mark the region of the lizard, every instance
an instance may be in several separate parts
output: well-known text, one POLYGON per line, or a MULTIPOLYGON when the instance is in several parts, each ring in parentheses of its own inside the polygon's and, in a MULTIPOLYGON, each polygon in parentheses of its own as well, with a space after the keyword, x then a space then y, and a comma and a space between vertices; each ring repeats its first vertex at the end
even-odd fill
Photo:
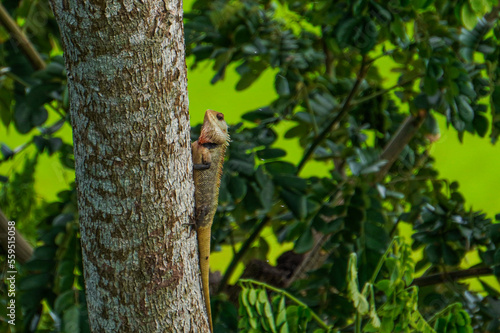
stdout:
POLYGON ((205 304, 211 333, 213 329, 209 292, 209 264, 211 233, 211 228, 214 216, 217 209, 220 183, 221 179, 224 159, 225 154, 229 141, 228 127, 225 121, 223 114, 212 110, 207 110, 205 114, 204 120, 198 140, 192 143, 193 176, 195 187, 195 225, 197 232, 197 238, 198 242, 200 267, 205 304))

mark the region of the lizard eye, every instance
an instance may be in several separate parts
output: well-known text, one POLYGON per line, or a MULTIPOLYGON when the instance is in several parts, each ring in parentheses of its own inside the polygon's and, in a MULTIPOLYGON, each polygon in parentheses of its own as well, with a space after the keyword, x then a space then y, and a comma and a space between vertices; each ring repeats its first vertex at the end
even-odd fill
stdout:
POLYGON ((219 121, 225 120, 224 119, 224 115, 222 113, 218 113, 217 116, 216 116, 219 121))

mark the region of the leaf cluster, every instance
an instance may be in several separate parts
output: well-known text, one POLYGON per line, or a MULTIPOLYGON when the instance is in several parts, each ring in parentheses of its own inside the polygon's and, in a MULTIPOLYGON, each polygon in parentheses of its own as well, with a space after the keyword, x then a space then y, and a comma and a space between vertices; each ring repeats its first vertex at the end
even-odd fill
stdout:
MULTIPOLYGON (((270 225, 279 242, 294 242, 294 252, 309 255, 318 245, 325 254, 319 263, 312 262, 303 280, 294 280, 290 290, 321 315, 340 328, 353 320, 356 310, 350 302, 347 274, 349 253, 356 252, 358 259, 357 276, 361 284, 368 282, 392 238, 400 233, 401 224, 412 228, 413 251, 424 249, 424 256, 416 263, 418 271, 430 274, 460 269, 466 254, 477 250, 482 260, 477 266, 495 268, 497 263, 486 258, 497 251, 498 243, 490 236, 496 225, 481 212, 468 209, 457 184, 439 178, 429 152, 433 142, 439 138, 438 118, 443 116, 462 141, 465 132, 497 140, 498 124, 496 112, 498 71, 498 26, 492 3, 485 1, 472 5, 465 1, 393 1, 383 4, 373 1, 196 1, 186 17, 186 43, 195 65, 211 63, 215 73, 212 84, 222 79, 231 64, 235 64, 239 79, 236 90, 248 88, 266 69, 275 72, 276 99, 268 105, 242 115, 245 122, 231 128, 232 140, 221 189, 220 206, 216 220, 214 248, 244 242, 222 280, 223 286, 228 280, 235 262, 266 258, 269 246, 260 233, 266 225, 270 225), (278 126, 287 128, 281 139, 299 143, 299 163, 290 163, 291 152, 279 145, 278 126), (300 176, 311 159, 324 163, 328 176, 300 176), (405 137, 399 132, 412 118, 417 119, 415 131, 405 137)), ((405 316, 386 319, 401 330, 418 327, 420 321, 409 312, 405 316)), ((427 299, 419 300, 417 291, 404 291, 405 304, 428 310, 427 299)), ((454 293, 453 300, 467 301, 465 288, 454 293)), ((478 315, 471 320, 476 325, 489 325, 478 315)), ((441 294, 437 286, 425 287, 441 294)), ((443 302, 438 311, 453 303, 443 302)))

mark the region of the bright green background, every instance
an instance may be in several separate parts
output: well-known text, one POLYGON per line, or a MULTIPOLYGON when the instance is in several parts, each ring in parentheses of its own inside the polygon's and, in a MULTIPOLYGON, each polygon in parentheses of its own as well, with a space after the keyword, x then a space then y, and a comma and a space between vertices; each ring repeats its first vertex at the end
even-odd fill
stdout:
MULTIPOLYGON (((466 134, 463 145, 459 142, 455 131, 446 129, 444 119, 440 119, 441 129, 441 139, 432 146, 431 154, 436 160, 436 166, 442 177, 451 181, 457 180, 469 206, 484 210, 491 217, 500 212, 500 197, 498 189, 500 185, 500 153, 499 146, 492 146, 487 138, 474 137, 466 134)), ((192 124, 201 123, 205 109, 213 109, 224 113, 229 124, 239 122, 242 113, 268 105, 276 96, 274 89, 274 71, 268 71, 248 89, 240 93, 234 90, 238 77, 234 71, 235 65, 228 67, 226 78, 215 85, 209 83, 214 74, 209 63, 199 64, 196 70, 188 70, 188 86, 192 124)), ((74 178, 74 173, 62 168, 55 156, 51 157, 43 154, 37 167, 35 178, 35 187, 40 199, 50 201, 56 200, 56 193, 67 188, 74 178)), ((20 170, 24 163, 24 157, 33 155, 35 147, 30 147, 12 161, 0 164, 0 174, 9 175, 16 170, 20 170)), ((0 142, 4 142, 14 148, 27 141, 28 137, 19 135, 12 127, 7 131, 0 126, 0 142)), ((223 248, 223 251, 212 255, 211 266, 213 270, 225 270, 232 256, 230 248, 223 248)), ((315 175, 319 176, 328 175, 323 163, 311 161, 300 175, 305 176, 315 175)), ((276 144, 290 152, 302 152, 296 140, 286 141, 281 138, 276 144)), ((270 263, 274 263, 279 254, 291 248, 290 244, 283 247, 271 246, 270 263)), ((60 133, 66 142, 71 142, 71 130, 67 124, 60 133)), ((264 230, 263 235, 271 245, 277 243, 271 230, 264 230)), ((286 159, 297 164, 300 154, 289 154, 286 159)), ((389 75, 384 83, 389 87, 395 82, 395 76, 389 75)), ((275 128, 279 134, 283 134, 288 127, 284 124, 275 128)), ((377 65, 387 67, 386 73, 390 73, 390 63, 377 65)), ((192 2, 188 0, 185 4, 185 9, 192 2)), ((471 255, 471 262, 476 259, 471 255)), ((189 58, 187 63, 192 63, 189 58)))
MULTIPOLYGON (((500 147, 491 145, 488 138, 481 138, 465 134, 464 144, 459 143, 455 130, 447 130, 443 120, 441 121, 442 135, 432 148, 431 152, 436 161, 436 165, 442 177, 450 180, 457 180, 468 204, 477 209, 483 209, 491 217, 500 212, 500 197, 498 189, 500 188, 500 147)), ((268 104, 275 96, 273 84, 274 80, 274 73, 270 71, 261 77, 252 87, 240 93, 234 90, 238 77, 230 67, 225 80, 214 85, 209 83, 213 73, 208 65, 201 65, 195 70, 188 70, 188 86, 192 124, 201 123, 205 109, 209 108, 224 112, 229 123, 239 122, 242 113, 268 104)), ((37 168, 35 178, 35 188, 41 200, 56 200, 56 193, 68 187, 73 180, 74 174, 61 167, 56 156, 50 157, 43 153, 37 168)), ((11 162, 0 164, 0 174, 9 174, 14 170, 19 170, 24 164, 24 156, 31 156, 35 150, 32 146, 11 162)), ((28 137, 19 135, 12 127, 8 132, 0 126, 0 141, 5 142, 11 147, 16 147, 24 142, 28 137)), ((232 256, 228 247, 221 252, 212 254, 211 264, 212 270, 225 270, 232 256)), ((310 163, 302 175, 322 175, 326 173, 319 162, 310 163)), ((277 144, 290 152, 299 151, 296 140, 290 142, 280 139, 277 144)), ((273 247, 269 259, 272 264, 283 251, 290 249, 290 245, 283 248, 273 247)), ((69 126, 65 125, 62 139, 68 142, 72 139, 69 126)), ((274 236, 270 229, 262 234, 270 243, 275 244, 274 236)), ((296 162, 300 159, 300 154, 286 156, 289 161, 296 162)), ((284 126, 276 129, 279 134, 284 133, 284 126)))

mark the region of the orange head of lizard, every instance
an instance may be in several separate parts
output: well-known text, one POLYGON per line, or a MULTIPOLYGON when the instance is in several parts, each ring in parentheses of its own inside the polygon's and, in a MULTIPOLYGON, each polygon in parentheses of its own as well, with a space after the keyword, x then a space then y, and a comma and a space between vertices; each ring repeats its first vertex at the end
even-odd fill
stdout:
POLYGON ((228 127, 223 114, 219 112, 211 110, 207 110, 205 114, 204 120, 201 133, 198 141, 201 144, 205 143, 224 144, 228 142, 229 138, 228 131, 228 127))

